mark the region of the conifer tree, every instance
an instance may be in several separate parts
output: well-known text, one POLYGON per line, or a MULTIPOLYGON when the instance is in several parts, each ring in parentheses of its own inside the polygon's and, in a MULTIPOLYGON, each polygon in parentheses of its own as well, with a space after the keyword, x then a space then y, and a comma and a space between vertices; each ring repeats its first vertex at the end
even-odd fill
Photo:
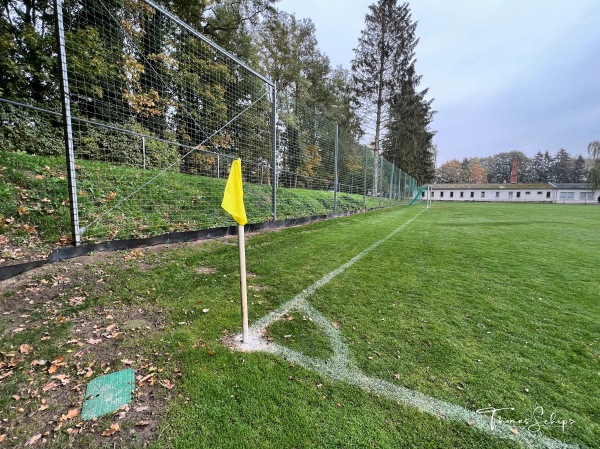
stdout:
POLYGON ((380 0, 369 7, 369 12, 365 18, 365 27, 361 34, 352 64, 353 79, 355 87, 355 100, 357 105, 362 105, 364 115, 374 116, 375 124, 373 178, 373 194, 376 195, 379 181, 378 163, 381 152, 381 137, 383 126, 387 119, 391 100, 400 88, 399 84, 411 63, 414 56, 414 50, 418 42, 415 36, 416 23, 412 22, 410 10, 407 3, 398 6, 397 0, 380 0))
POLYGON ((408 68, 401 81, 399 89, 391 99, 389 111, 389 120, 386 126, 386 132, 382 144, 384 156, 399 168, 408 173, 421 183, 430 182, 433 178, 435 169, 432 148, 432 140, 434 133, 428 129, 434 113, 431 109, 432 100, 424 99, 429 89, 417 90, 421 77, 416 75, 413 61, 408 68))

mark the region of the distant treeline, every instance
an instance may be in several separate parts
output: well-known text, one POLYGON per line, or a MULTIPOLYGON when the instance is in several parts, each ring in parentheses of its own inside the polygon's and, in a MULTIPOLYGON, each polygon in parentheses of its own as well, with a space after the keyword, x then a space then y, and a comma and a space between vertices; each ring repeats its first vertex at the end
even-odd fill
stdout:
POLYGON ((536 153, 532 158, 519 151, 506 152, 483 158, 465 158, 462 162, 455 159, 442 164, 436 171, 435 183, 507 183, 511 181, 511 171, 514 158, 518 159, 518 182, 529 183, 557 182, 564 183, 586 182, 588 173, 588 161, 581 155, 574 157, 562 148, 553 157, 548 151, 536 153))

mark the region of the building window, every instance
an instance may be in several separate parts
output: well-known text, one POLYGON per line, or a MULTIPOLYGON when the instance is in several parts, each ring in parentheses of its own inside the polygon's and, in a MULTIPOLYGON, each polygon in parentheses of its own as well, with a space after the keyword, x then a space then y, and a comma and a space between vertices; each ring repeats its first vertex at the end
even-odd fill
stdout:
POLYGON ((580 200, 594 200, 594 193, 592 192, 580 192, 580 200))
POLYGON ((473 198, 474 198, 474 192, 470 192, 470 197, 473 198))
POLYGON ((519 198, 521 197, 521 192, 516 192, 516 197, 519 198))
POLYGON ((481 198, 485 198, 485 193, 483 190, 481 193, 481 198))
POLYGON ((525 195, 529 195, 532 193, 528 191, 529 192, 525 192, 525 195))
POLYGON ((463 198, 464 196, 464 192, 461 191, 460 194, 460 198, 463 198))
POLYGON ((551 192, 547 191, 549 192, 546 192, 546 198, 551 198, 551 192))
POLYGON ((538 191, 537 194, 537 195, 541 195, 544 193, 542 191, 538 191))
POLYGON ((444 196, 444 192, 442 190, 440 193, 440 197, 443 197, 444 196))
POLYGON ((500 192, 495 192, 495 198, 499 198, 500 196, 500 192))
POLYGON ((513 199, 513 192, 511 191, 512 192, 508 192, 508 195, 509 199, 513 199))
POLYGON ((573 200, 574 198, 574 192, 560 192, 560 194, 559 198, 562 200, 573 200))
POLYGON ((433 198, 435 194, 435 192, 433 191, 431 191, 431 198, 433 198))
POLYGON ((454 196, 454 192, 450 192, 450 197, 453 198, 454 196))

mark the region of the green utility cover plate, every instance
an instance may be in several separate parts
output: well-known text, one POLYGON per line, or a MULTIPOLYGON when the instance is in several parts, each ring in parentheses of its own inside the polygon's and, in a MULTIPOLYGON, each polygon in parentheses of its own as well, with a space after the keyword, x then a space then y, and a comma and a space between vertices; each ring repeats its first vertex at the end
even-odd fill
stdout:
POLYGON ((82 409, 81 416, 83 420, 90 420, 110 413, 129 403, 135 386, 135 375, 133 370, 127 369, 96 378, 90 381, 86 389, 85 398, 82 409))

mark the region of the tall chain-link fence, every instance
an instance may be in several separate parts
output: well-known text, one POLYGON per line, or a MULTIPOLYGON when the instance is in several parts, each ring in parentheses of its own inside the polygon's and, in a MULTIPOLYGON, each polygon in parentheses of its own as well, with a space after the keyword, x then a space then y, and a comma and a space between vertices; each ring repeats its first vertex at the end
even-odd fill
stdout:
POLYGON ((31 95, 16 96, 0 89, 1 124, 0 151, 21 151, 49 158, 66 158, 65 174, 53 173, 63 185, 62 204, 69 207, 71 221, 63 220, 61 234, 72 234, 76 244, 227 226, 234 222, 219 208, 231 160, 242 158, 245 201, 250 223, 370 209, 401 203, 416 191, 416 181, 383 159, 379 159, 379 188, 373 189, 374 153, 317 111, 299 108, 293 114, 278 110, 276 85, 161 7, 148 0, 54 0, 54 10, 40 13, 30 32, 36 36, 38 51, 45 51, 44 66, 33 69, 23 63, 23 70, 30 70, 31 95))

